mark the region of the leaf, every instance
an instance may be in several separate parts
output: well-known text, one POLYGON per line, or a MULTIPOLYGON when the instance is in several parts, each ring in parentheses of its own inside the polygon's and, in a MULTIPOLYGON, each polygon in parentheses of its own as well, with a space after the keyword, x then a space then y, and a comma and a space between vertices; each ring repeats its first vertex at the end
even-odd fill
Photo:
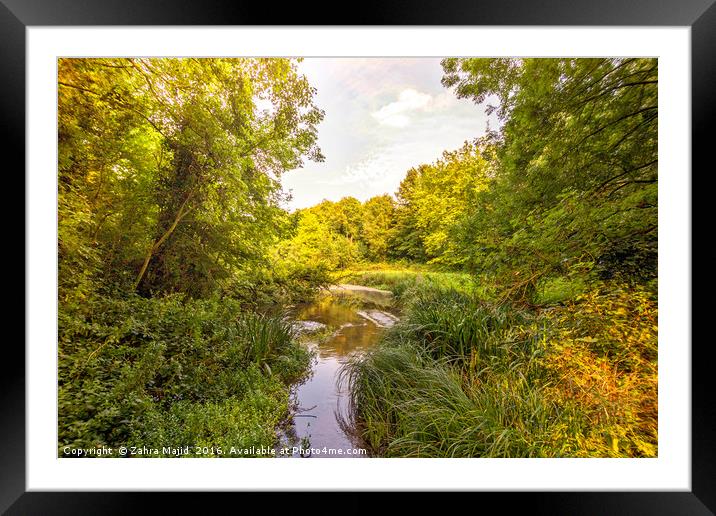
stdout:
POLYGON ((590 343, 594 343, 598 341, 596 338, 589 336, 591 337, 586 337, 576 338, 575 341, 590 343))

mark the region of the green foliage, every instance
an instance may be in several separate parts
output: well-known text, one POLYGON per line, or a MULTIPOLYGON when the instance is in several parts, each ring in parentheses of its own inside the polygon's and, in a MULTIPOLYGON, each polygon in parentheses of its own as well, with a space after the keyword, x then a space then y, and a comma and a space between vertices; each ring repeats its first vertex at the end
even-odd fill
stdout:
POLYGON ((365 202, 362 208, 363 212, 363 218, 361 238, 364 242, 366 250, 366 258, 372 261, 381 261, 387 259, 388 251, 389 239, 392 233, 395 206, 392 198, 388 195, 384 195, 374 197, 365 202))
POLYGON ((400 321, 378 347, 348 363, 342 372, 343 380, 352 382, 351 415, 360 435, 376 455, 394 457, 654 457, 657 451, 656 394, 656 312, 648 292, 607 284, 564 306, 540 314, 504 305, 494 306, 456 292, 431 292, 410 299, 400 321))
POLYGON ((433 289, 420 291, 408 300, 404 331, 408 335, 432 356, 475 366, 482 355, 493 355, 499 352, 501 343, 506 342, 514 343, 520 339, 514 335, 513 329, 524 323, 525 315, 505 305, 493 305, 481 301, 472 296, 452 290, 441 290, 433 289))
POLYGON ((59 254, 62 295, 90 275, 125 291, 138 289, 147 296, 153 292, 184 292, 196 297, 208 296, 234 275, 266 262, 269 248, 278 240, 285 223, 279 177, 284 171, 300 167, 304 158, 321 160, 316 127, 324 115, 313 103, 314 91, 303 76, 298 76, 295 63, 286 59, 60 59, 58 63, 59 215, 59 254))
POLYGON ((399 291, 404 316, 376 349, 348 364, 343 374, 353 382, 352 415, 363 439, 382 456, 473 457, 654 457, 657 452, 657 315, 655 301, 657 266, 657 62, 653 59, 476 59, 450 58, 443 60, 443 85, 455 88, 458 97, 496 103, 487 110, 497 112, 501 129, 434 164, 409 170, 398 192, 391 256, 466 268, 481 282, 480 292, 427 286, 416 279, 423 273, 354 272, 354 281, 399 291))
POLYGON ((358 244, 345 235, 337 231, 333 226, 334 220, 329 211, 333 204, 326 201, 316 207, 300 211, 293 215, 296 220, 296 226, 293 236, 276 246, 276 261, 283 264, 287 267, 299 264, 303 267, 309 267, 327 271, 331 271, 349 266, 356 262, 359 258, 360 253, 358 244))
POLYGON ((308 299, 331 282, 349 282, 393 291, 403 317, 374 351, 352 358, 343 375, 352 382, 352 423, 376 454, 388 456, 541 457, 652 457, 657 455, 657 117, 658 67, 655 58, 556 59, 446 58, 442 84, 476 103, 490 103, 500 122, 498 130, 407 172, 395 196, 381 195, 363 202, 349 196, 289 214, 282 209, 281 173, 300 167, 305 159, 322 160, 316 133, 324 113, 314 105, 315 92, 290 59, 59 59, 58 60, 59 446, 90 447, 108 445, 249 447, 274 444, 276 427, 287 414, 289 385, 305 375, 309 357, 276 307, 308 299))
POLYGON ((506 297, 534 302, 538 283, 546 277, 591 271, 601 279, 615 278, 642 283, 652 280, 657 275, 657 62, 653 59, 449 59, 443 60, 445 86, 455 87, 458 96, 482 102, 496 97, 498 114, 503 120, 502 128, 483 142, 492 149, 494 177, 488 189, 478 195, 467 216, 457 224, 457 238, 470 268, 493 276, 506 297))
POLYGON ((382 456, 395 457, 518 457, 561 456, 559 446, 544 446, 550 431, 561 421, 569 421, 573 411, 560 411, 543 397, 541 388, 530 381, 529 377, 535 374, 534 360, 522 355, 514 359, 512 371, 497 372, 486 366, 481 372, 481 381, 466 383, 460 373, 444 363, 423 355, 414 347, 407 344, 384 344, 373 351, 362 361, 353 362, 347 370, 356 387, 352 402, 355 408, 364 440, 382 456))
POLYGON ((270 445, 278 418, 287 416, 288 385, 303 375, 309 360, 308 351, 294 342, 292 325, 282 317, 242 312, 240 304, 230 299, 186 300, 176 296, 146 300, 135 296, 126 299, 92 298, 77 310, 60 309, 59 325, 59 446, 88 447, 159 443, 162 437, 180 439, 176 441, 165 441, 163 445, 228 444, 235 441, 239 445, 261 435, 254 444, 270 445), (214 421, 208 421, 215 415, 225 409, 225 413, 214 421))
POLYGON ((397 195, 396 222, 392 237, 392 256, 396 258, 418 259, 449 266, 460 266, 465 260, 459 253, 451 234, 452 228, 463 217, 476 194, 486 187, 489 172, 488 163, 484 158, 478 146, 466 143, 461 149, 453 152, 444 152, 442 158, 432 165, 424 165, 409 171, 401 184, 397 195))
POLYGON ((556 277, 543 279, 537 286, 536 302, 540 305, 548 305, 560 303, 575 299, 578 295, 584 292, 587 287, 587 282, 584 277, 580 276, 569 277, 567 276, 558 276, 556 277))
POLYGON ((351 197, 342 198, 339 202, 324 201, 313 207, 297 211, 292 215, 293 229, 288 237, 276 246, 275 251, 278 263, 299 264, 305 267, 312 267, 327 271, 334 271, 350 267, 364 260, 378 261, 386 258, 394 220, 394 201, 388 194, 369 199, 363 204, 351 197))
POLYGON ((293 342, 292 327, 280 316, 265 315, 267 305, 307 298, 328 280, 321 267, 276 263, 271 249, 291 229, 288 215, 279 207, 284 197, 279 183, 282 172, 300 167, 304 159, 321 160, 316 127, 324 115, 313 103, 315 91, 297 71, 296 61, 285 59, 131 59, 59 59, 58 64, 58 102, 59 446, 91 447, 139 444, 181 446, 205 443, 272 445, 278 419, 287 415, 289 384, 304 374, 309 361, 305 351, 293 342))
MULTIPOLYGON (((175 447, 189 447, 189 453, 181 456, 197 456, 206 457, 229 456, 231 448, 243 449, 268 448, 276 445, 275 429, 288 413, 288 402, 284 388, 278 380, 263 375, 253 366, 241 380, 247 384, 246 395, 240 398, 235 397, 203 403, 179 401, 171 406, 169 410, 158 410, 154 407, 147 412, 128 438, 130 446, 143 446, 160 450, 169 443, 175 447), (209 448, 209 453, 204 453, 203 448, 209 448), (203 449, 197 454, 196 446, 203 449)), ((159 455, 171 457, 171 451, 159 455)), ((240 456, 258 456, 250 454, 245 455, 240 456)))
POLYGON ((417 212, 414 200, 417 195, 419 172, 414 168, 408 171, 399 186, 396 196, 397 201, 394 215, 395 219, 393 231, 389 244, 390 254, 391 259, 402 259, 414 262, 423 262, 427 260, 420 235, 417 230, 418 222, 417 212))
POLYGON ((447 291, 451 290, 467 293, 484 291, 476 282, 474 277, 465 273, 436 271, 425 268, 417 268, 413 265, 409 268, 399 268, 393 265, 389 265, 385 268, 374 266, 366 269, 343 271, 337 279, 341 282, 362 285, 391 291, 399 300, 423 291, 447 291))
POLYGON ((320 265, 308 263, 294 262, 288 260, 272 259, 268 266, 254 269, 245 273, 236 275, 223 289, 224 294, 239 301, 243 307, 258 311, 265 310, 274 310, 278 306, 284 306, 312 300, 318 293, 322 287, 327 287, 331 283, 329 271, 320 265))
POLYGON ((452 152, 446 151, 434 164, 421 166, 408 171, 396 194, 396 201, 389 195, 376 196, 362 204, 349 196, 337 202, 324 201, 313 207, 295 213, 295 231, 288 241, 278 246, 283 258, 304 263, 316 263, 330 270, 344 269, 362 261, 373 262, 401 259, 438 264, 444 267, 458 268, 466 261, 453 234, 455 226, 463 219, 476 195, 487 187, 490 170, 479 144, 465 143, 462 148, 452 152))

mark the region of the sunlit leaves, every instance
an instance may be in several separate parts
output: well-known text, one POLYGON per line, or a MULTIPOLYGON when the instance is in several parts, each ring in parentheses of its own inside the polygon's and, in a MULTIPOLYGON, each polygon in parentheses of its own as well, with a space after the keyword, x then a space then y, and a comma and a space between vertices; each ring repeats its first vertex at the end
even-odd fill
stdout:
POLYGON ((505 123, 494 142, 496 178, 484 195, 479 195, 466 217, 459 223, 468 265, 491 274, 517 297, 534 296, 534 282, 544 276, 565 274, 573 264, 591 262, 602 279, 618 275, 636 281, 648 281, 656 276, 657 162, 657 61, 633 58, 601 59, 445 59, 443 84, 455 88, 457 95, 482 102, 492 95, 500 100, 499 112, 505 123))
MULTIPOLYGON (((312 103, 315 91, 297 71, 295 62, 287 59, 119 58, 115 59, 60 59, 58 64, 59 140, 59 172, 61 204, 73 204, 73 214, 60 210, 60 247, 68 250, 60 259, 69 265, 69 248, 81 249, 70 241, 78 239, 96 255, 96 267, 104 269, 105 279, 126 287, 134 285, 144 292, 180 290, 201 296, 216 288, 224 278, 265 259, 268 247, 277 240, 285 216, 279 205, 283 198, 278 179, 284 171, 300 167, 305 159, 323 159, 316 143, 318 126, 324 113, 312 103), (71 220, 82 215, 84 221, 80 227, 71 220)), ((90 269, 90 264, 76 264, 75 269, 90 269)))

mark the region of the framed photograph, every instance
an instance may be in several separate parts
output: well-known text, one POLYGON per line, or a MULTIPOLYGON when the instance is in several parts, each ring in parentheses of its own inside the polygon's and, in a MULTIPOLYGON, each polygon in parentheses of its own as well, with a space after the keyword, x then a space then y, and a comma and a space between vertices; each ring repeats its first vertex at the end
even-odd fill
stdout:
POLYGON ((714 413, 708 397, 706 346, 692 338, 692 319, 706 306, 692 304, 692 228, 702 220, 692 209, 692 169, 705 161, 706 129, 712 122, 716 9, 709 1, 641 0, 624 8, 554 0, 540 7, 492 2, 425 3, 406 12, 393 5, 366 7, 346 25, 286 11, 273 15, 224 2, 85 3, 1 0, 3 112, 7 153, 19 156, 25 170, 25 349, 18 348, 4 379, 1 509, 11 514, 118 513, 144 504, 149 492, 172 492, 184 510, 206 502, 184 492, 230 492, 259 499, 265 491, 340 491, 354 501, 372 491, 461 491, 472 497, 516 500, 538 513, 712 514, 716 507, 713 443, 714 413))

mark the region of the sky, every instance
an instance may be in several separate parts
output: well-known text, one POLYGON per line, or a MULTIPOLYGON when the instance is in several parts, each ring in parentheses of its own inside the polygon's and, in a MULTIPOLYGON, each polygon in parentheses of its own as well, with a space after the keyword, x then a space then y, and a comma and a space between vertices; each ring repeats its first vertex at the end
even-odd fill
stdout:
POLYGON ((284 190, 291 193, 292 198, 286 207, 291 210, 312 206, 325 199, 336 201, 351 195, 361 201, 386 193, 393 194, 407 171, 415 166, 436 161, 445 150, 456 150, 465 142, 485 134, 489 117, 490 128, 497 128, 497 119, 486 115, 483 107, 468 99, 458 99, 454 92, 441 86, 442 70, 439 58, 306 58, 299 66, 299 70, 317 90, 315 104, 325 111, 325 117, 318 129, 318 143, 326 160, 320 163, 306 160, 302 168, 286 172, 282 179, 284 190))

